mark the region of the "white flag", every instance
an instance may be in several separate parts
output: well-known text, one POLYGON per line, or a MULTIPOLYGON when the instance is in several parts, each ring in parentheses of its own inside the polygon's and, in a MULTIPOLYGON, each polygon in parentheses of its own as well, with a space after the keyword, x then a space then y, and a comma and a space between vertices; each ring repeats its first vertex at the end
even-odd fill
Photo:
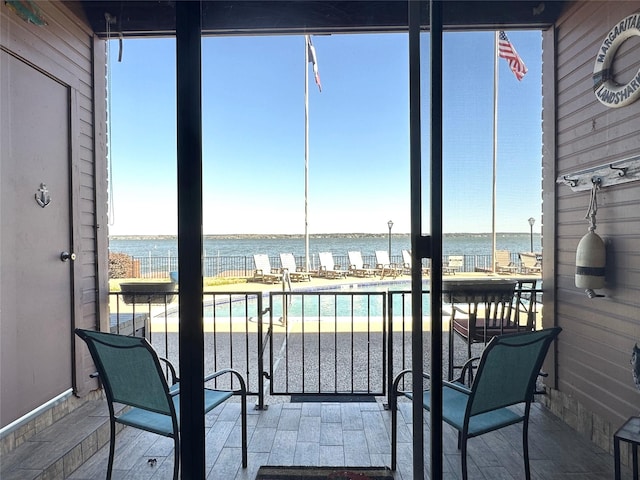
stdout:
POLYGON ((319 73, 317 61, 315 48, 312 43, 311 38, 308 34, 306 37, 308 50, 309 60, 312 63, 315 81, 321 93, 322 89, 319 73))

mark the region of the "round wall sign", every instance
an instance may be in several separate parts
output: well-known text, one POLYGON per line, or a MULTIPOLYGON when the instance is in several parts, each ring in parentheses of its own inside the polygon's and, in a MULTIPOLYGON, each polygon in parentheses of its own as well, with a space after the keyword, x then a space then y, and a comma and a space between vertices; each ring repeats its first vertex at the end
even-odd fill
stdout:
POLYGON ((618 84, 613 77, 611 67, 617 51, 620 46, 624 41, 633 36, 640 36, 640 13, 636 13, 623 19, 611 29, 600 46, 597 54, 593 73, 594 87, 594 92, 599 101, 605 105, 612 108, 622 107, 631 104, 640 97, 640 69, 627 84, 618 84))

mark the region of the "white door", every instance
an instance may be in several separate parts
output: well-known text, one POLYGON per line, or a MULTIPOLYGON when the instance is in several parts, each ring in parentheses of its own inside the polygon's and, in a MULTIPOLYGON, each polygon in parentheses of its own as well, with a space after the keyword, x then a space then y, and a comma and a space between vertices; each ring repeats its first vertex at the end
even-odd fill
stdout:
POLYGON ((70 153, 70 97, 69 88, 2 50, 0 57, 0 330, 0 427, 5 426, 72 387, 72 261, 61 261, 61 252, 71 252, 70 153))

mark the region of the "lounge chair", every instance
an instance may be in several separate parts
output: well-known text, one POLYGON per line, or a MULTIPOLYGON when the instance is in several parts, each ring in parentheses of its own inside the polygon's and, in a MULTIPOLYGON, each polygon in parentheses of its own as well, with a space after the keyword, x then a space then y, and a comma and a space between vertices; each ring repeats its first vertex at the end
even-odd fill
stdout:
POLYGON ((541 273, 541 266, 535 253, 527 252, 522 252, 518 254, 522 264, 521 271, 524 274, 541 273))
MULTIPOLYGON (((110 428, 110 447, 106 478, 111 480, 114 458, 116 434, 116 423, 150 432, 173 439, 174 458, 173 479, 178 480, 180 457, 180 387, 174 366, 166 360, 158 357, 155 351, 145 338, 76 329, 76 333, 87 345, 105 392, 109 412, 110 428), (171 385, 168 385, 161 360, 165 363, 171 375, 171 385), (117 409, 113 404, 129 407, 121 410, 117 409)), ((230 384, 237 383, 239 390, 223 390, 204 388, 204 414, 209 412, 236 394, 241 395, 241 440, 242 466, 247 468, 247 413, 246 384, 243 377, 236 370, 226 369, 207 375, 204 380, 204 384, 222 375, 231 375, 230 384)))
POLYGON ((333 256, 331 252, 320 252, 319 257, 320 267, 318 272, 319 276, 327 278, 346 278, 349 270, 342 269, 340 265, 336 265, 334 262, 333 256))
POLYGON ((382 279, 386 276, 391 276, 394 278, 403 273, 403 269, 401 265, 394 264, 390 262, 389 253, 385 250, 380 251, 375 251, 376 261, 376 272, 382 279))
MULTIPOLYGON (((458 431, 458 447, 461 451, 461 478, 467 480, 467 444, 469 439, 504 427, 522 422, 522 442, 524 466, 524 479, 531 480, 528 441, 528 425, 531 406, 536 390, 536 381, 549 347, 563 329, 557 327, 537 331, 495 337, 485 349, 480 359, 473 382, 465 381, 465 374, 473 370, 473 359, 466 363, 461 376, 453 381, 444 381, 442 391, 442 420, 458 431)), ((412 371, 405 370, 396 376, 390 393, 391 427, 391 469, 395 471, 397 462, 397 426, 398 396, 413 398, 412 392, 398 391, 401 380, 412 371)), ((431 390, 425 389, 422 393, 423 409, 431 410, 431 390)), ((513 455, 507 443, 498 455, 513 455)), ((431 378, 427 373, 421 373, 426 380, 431 378)), ((520 477, 512 472, 515 477, 520 477)))
POLYGON ((449 255, 448 260, 444 265, 443 263, 442 272, 444 274, 450 274, 455 275, 459 271, 460 271, 463 266, 464 262, 464 256, 460 255, 449 255))
POLYGON ((496 336, 520 331, 522 327, 518 323, 513 302, 517 282, 503 279, 480 281, 449 281, 443 283, 444 299, 451 304, 451 311, 449 330, 449 379, 453 378, 454 369, 461 367, 454 365, 455 338, 459 337, 466 343, 467 351, 467 359, 471 357, 471 348, 474 343, 486 343, 496 336))
POLYGON ((495 272, 501 274, 513 274, 518 272, 518 266, 514 264, 511 260, 511 252, 504 250, 496 250, 495 255, 495 272))
POLYGON ((265 283, 277 283, 281 281, 283 277, 279 270, 271 267, 268 255, 264 254, 255 254, 254 257, 255 267, 253 280, 265 283))
POLYGON ((363 262, 362 256, 360 251, 349 251, 348 254, 350 265, 350 273, 357 277, 367 277, 376 275, 376 270, 370 267, 370 265, 363 262))
POLYGON ((281 253, 280 256, 282 268, 281 274, 288 275, 292 282, 306 281, 312 280, 310 274, 300 267, 297 267, 294 255, 291 253, 281 253))
MULTIPOLYGON (((411 265, 412 265, 411 252, 408 250, 402 250, 403 264, 403 274, 410 275, 412 270, 411 265)), ((422 275, 429 275, 430 271, 430 268, 423 265, 421 268, 422 275)))

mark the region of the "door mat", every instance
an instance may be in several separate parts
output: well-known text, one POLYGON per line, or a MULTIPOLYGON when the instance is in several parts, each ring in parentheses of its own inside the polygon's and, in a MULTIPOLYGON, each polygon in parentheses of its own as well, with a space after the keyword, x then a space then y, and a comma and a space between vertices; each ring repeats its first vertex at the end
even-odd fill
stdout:
POLYGON ((392 471, 387 467, 324 467, 284 466, 285 467, 273 466, 260 466, 255 480, 364 480, 393 480, 394 477, 392 471))
POLYGON ((292 394, 290 397, 290 403, 317 402, 335 402, 339 403, 362 402, 367 403, 376 401, 375 396, 371 395, 357 394, 359 395, 343 394, 292 394))

